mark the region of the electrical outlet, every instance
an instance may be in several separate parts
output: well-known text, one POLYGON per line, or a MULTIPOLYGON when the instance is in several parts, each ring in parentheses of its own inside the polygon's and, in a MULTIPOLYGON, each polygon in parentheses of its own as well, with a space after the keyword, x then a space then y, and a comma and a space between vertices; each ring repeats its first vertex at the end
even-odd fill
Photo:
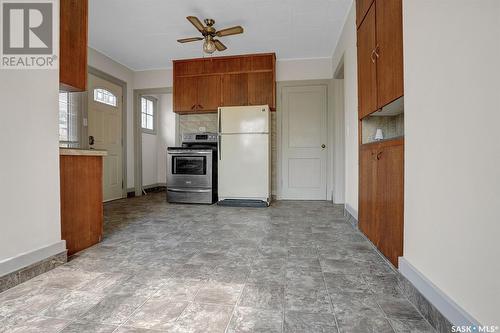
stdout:
POLYGON ((199 127, 199 132, 206 132, 206 127, 199 127))

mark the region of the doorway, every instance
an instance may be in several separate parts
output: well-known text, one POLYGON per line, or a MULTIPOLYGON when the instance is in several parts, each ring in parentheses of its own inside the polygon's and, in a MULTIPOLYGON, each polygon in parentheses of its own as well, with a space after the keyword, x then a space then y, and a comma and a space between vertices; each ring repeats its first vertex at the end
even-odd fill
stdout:
POLYGON ((103 201, 109 201, 122 198, 124 190, 123 173, 123 143, 122 128, 123 106, 123 91, 122 87, 96 75, 89 73, 88 80, 88 125, 89 147, 95 149, 106 150, 108 155, 103 158, 103 201))
POLYGON ((327 200, 328 135, 327 131, 328 127, 327 119, 328 105, 328 84, 304 85, 284 86, 281 90, 281 193, 281 199, 307 200, 327 200))

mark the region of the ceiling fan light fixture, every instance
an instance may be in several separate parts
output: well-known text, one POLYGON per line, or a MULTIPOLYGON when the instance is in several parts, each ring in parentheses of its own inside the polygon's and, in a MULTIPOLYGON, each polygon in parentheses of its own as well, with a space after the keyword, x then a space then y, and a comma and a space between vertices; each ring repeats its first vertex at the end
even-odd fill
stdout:
POLYGON ((211 38, 206 38, 204 43, 203 46, 203 51, 208 54, 211 54, 215 52, 216 50, 216 46, 214 42, 211 38))

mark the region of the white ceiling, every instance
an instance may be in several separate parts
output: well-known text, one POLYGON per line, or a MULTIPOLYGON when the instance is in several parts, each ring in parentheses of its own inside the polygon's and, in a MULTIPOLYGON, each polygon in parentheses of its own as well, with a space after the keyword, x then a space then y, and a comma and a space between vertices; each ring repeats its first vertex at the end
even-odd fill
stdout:
POLYGON ((191 14, 201 19, 208 18, 216 19, 215 28, 220 29, 240 24, 245 30, 243 35, 228 36, 221 39, 228 48, 225 52, 215 52, 214 55, 224 55, 267 52, 276 52, 278 59, 293 59, 327 57, 332 55, 352 0, 89 0, 89 46, 134 70, 172 68, 171 59, 202 57, 202 42, 182 44, 176 42, 178 38, 195 37, 201 34, 184 18, 191 14))

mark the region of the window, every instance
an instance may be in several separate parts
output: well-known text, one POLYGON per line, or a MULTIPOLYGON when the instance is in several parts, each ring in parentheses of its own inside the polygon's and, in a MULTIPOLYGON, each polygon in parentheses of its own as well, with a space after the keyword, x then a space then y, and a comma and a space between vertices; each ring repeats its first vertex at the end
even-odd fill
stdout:
POLYGON ((117 98, 114 94, 107 90, 99 88, 95 89, 94 90, 94 101, 95 101, 115 107, 117 106, 117 98))
POLYGON ((80 95, 77 93, 59 92, 59 139, 61 147, 79 147, 79 119, 80 99, 80 95))
POLYGON ((141 122, 143 131, 154 134, 155 132, 155 116, 156 118, 155 112, 156 100, 151 97, 141 97, 141 114, 142 118, 141 122))

